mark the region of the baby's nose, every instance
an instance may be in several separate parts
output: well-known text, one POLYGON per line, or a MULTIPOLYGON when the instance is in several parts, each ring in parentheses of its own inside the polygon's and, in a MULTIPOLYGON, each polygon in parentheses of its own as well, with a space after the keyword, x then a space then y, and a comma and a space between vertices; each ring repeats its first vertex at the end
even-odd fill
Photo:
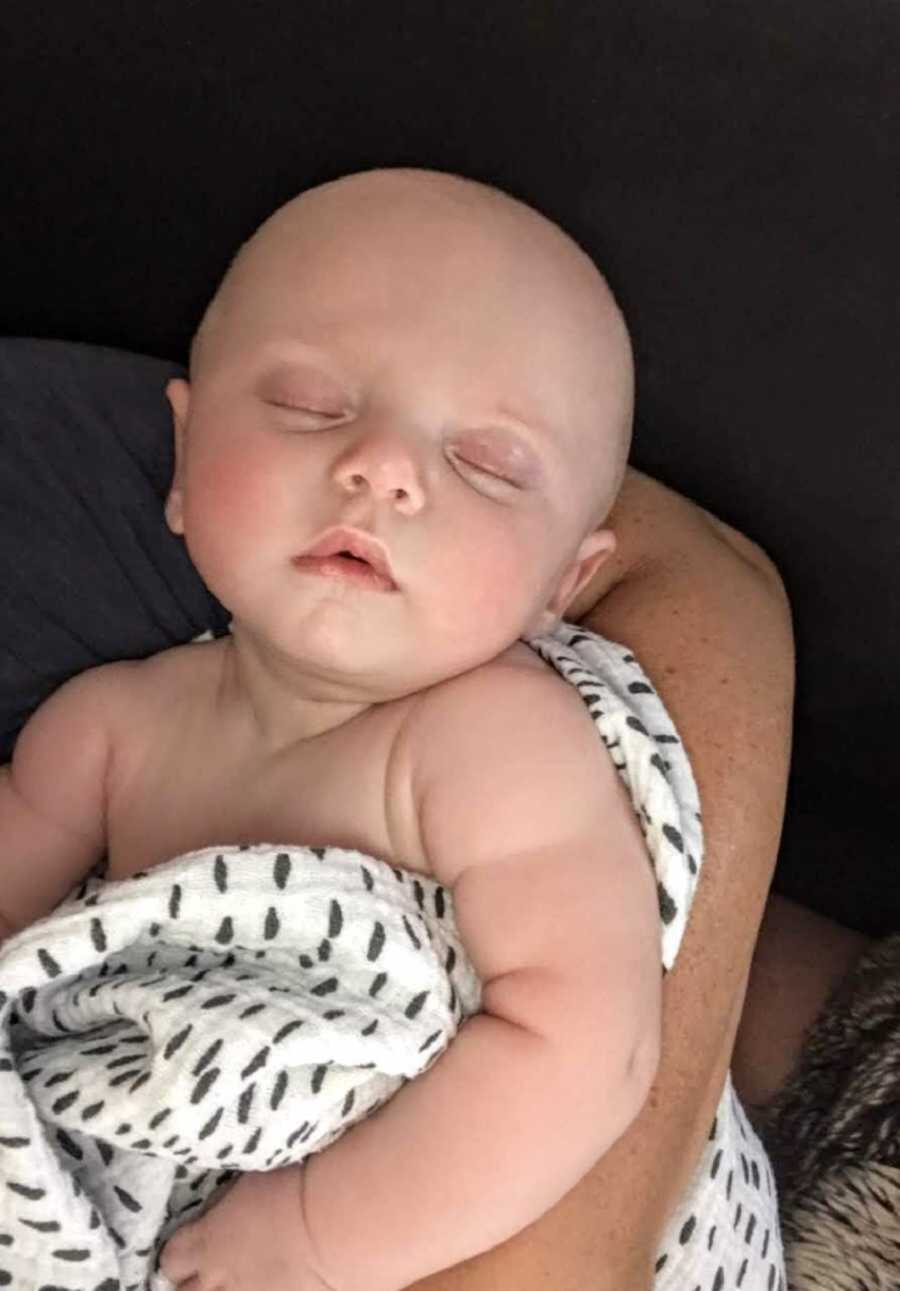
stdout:
POLYGON ((424 503, 424 489, 420 467, 416 461, 410 445, 399 435, 372 435, 361 439, 341 457, 335 472, 337 480, 348 493, 359 493, 368 489, 380 500, 395 501, 406 514, 419 510, 424 503))

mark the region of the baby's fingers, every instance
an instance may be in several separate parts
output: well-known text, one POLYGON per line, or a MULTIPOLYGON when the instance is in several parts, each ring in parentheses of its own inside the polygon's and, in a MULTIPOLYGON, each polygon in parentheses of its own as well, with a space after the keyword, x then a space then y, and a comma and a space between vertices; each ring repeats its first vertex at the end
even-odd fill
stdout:
POLYGON ((159 1269, 179 1291, 214 1291, 218 1283, 199 1276, 200 1270, 205 1268, 208 1261, 206 1235, 202 1222, 184 1224, 171 1238, 160 1253, 159 1269))

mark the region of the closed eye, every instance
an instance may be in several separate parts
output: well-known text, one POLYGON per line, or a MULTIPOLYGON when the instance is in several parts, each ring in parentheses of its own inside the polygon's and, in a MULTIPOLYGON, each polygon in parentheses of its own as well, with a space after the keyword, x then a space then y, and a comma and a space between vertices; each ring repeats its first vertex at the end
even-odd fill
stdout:
POLYGON ((335 419, 345 415, 341 413, 311 407, 291 404, 276 400, 268 400, 269 405, 285 411, 298 413, 313 416, 335 419))
POLYGON ((478 464, 472 463, 466 463, 481 473, 489 476, 502 482, 515 486, 515 482, 509 479, 509 478, 478 464))
POLYGON ((499 484, 507 486, 516 489, 521 489, 521 485, 509 478, 487 468, 479 463, 476 463, 464 458, 457 457, 456 460, 468 469, 475 471, 479 474, 499 484))

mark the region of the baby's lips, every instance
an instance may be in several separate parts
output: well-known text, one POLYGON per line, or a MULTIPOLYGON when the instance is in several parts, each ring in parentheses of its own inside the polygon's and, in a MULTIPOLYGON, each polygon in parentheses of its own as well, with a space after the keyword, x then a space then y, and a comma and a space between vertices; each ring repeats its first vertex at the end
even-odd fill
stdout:
POLYGON ((371 590, 386 591, 397 591, 396 585, 366 562, 347 555, 337 554, 323 556, 306 554, 293 557, 292 564, 301 571, 341 579, 371 590))
POLYGON ((348 553, 352 556, 364 561, 384 580, 392 587, 396 586, 387 551, 383 543, 363 531, 342 526, 338 526, 327 530, 303 556, 308 557, 320 557, 335 556, 348 553))

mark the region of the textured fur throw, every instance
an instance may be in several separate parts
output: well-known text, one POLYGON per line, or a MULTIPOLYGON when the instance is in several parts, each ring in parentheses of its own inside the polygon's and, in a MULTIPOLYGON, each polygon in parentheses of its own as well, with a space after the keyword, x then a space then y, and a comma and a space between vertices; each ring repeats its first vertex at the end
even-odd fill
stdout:
POLYGON ((798 1066, 768 1112, 761 1132, 777 1174, 789 1291, 895 1291, 900 1285, 900 933, 875 944, 860 960, 829 1001, 806 1040, 798 1066))

